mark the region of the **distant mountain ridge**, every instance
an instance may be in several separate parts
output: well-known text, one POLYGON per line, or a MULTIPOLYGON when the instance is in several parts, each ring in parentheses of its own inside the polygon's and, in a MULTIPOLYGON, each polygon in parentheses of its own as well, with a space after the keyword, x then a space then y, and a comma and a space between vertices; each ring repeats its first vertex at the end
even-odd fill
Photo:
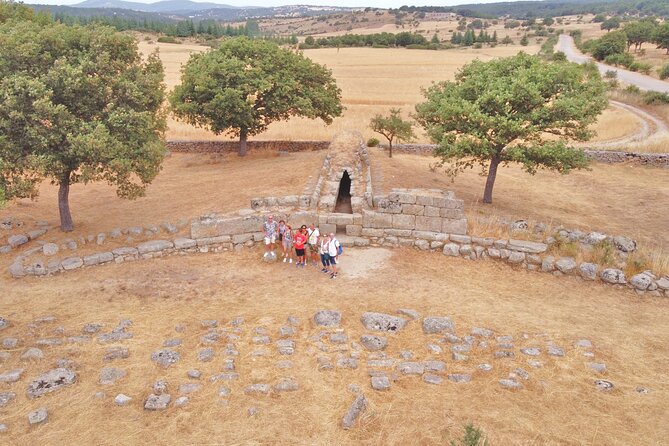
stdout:
POLYGON ((127 9, 146 12, 161 12, 165 13, 174 12, 195 12, 214 9, 241 9, 241 8, 225 4, 211 3, 201 3, 188 0, 165 0, 152 3, 143 3, 120 0, 86 0, 82 2, 70 6, 81 8, 104 8, 127 9))

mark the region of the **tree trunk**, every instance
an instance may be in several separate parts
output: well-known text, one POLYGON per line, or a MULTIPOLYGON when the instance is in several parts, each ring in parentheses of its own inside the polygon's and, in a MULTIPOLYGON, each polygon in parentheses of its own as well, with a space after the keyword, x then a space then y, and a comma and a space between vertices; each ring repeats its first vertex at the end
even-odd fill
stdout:
POLYGON ((70 211, 69 202, 69 192, 70 186, 69 173, 60 180, 58 195, 58 199, 60 218, 61 225, 60 226, 62 232, 71 232, 73 229, 73 223, 70 211))
POLYGON ((392 158, 392 139, 389 139, 389 158, 392 158))
POLYGON ((497 172, 497 168, 502 158, 498 155, 494 155, 490 163, 489 170, 486 182, 484 193, 483 201, 488 204, 492 203, 492 194, 497 172))
POLYGON ((242 157, 246 155, 247 151, 247 130, 245 129, 241 129, 240 134, 240 145, 238 155, 242 157))

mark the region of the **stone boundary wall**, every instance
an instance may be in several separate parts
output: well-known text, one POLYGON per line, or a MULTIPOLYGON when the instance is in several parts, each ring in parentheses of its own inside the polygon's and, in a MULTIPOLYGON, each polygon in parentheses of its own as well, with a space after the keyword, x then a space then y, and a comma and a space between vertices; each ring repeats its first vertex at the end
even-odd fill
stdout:
MULTIPOLYGON (((166 141, 166 148, 172 152, 187 153, 237 153, 239 148, 239 141, 166 141)), ((247 141, 247 151, 262 151, 264 150, 294 152, 326 150, 329 147, 330 141, 277 141, 247 141)))
MULTIPOLYGON (((669 153, 650 153, 598 150, 585 150, 586 155, 593 161, 610 164, 631 162, 645 165, 669 168, 669 153)), ((237 153, 239 141, 166 141, 166 148, 172 152, 189 153, 237 153)), ((255 150, 268 150, 294 152, 327 150, 330 141, 276 141, 248 141, 247 149, 250 151, 255 150)), ((395 144, 392 149, 397 153, 406 153, 427 156, 431 156, 436 146, 432 144, 395 144)))
MULTIPOLYGON (((607 164, 624 163, 630 162, 645 165, 669 168, 669 153, 647 153, 618 151, 596 150, 585 150, 586 156, 591 160, 607 164)), ((434 150, 437 146, 433 144, 398 144, 393 146, 393 151, 397 153, 405 153, 429 156, 433 155, 434 150)))
MULTIPOLYGON (((448 257, 459 257, 473 261, 484 260, 502 261, 516 268, 552 274, 556 276, 575 276, 587 281, 597 281, 619 287, 628 287, 640 294, 669 298, 669 277, 659 278, 647 270, 628 279, 622 270, 611 268, 602 268, 596 264, 584 262, 579 263, 572 257, 556 258, 549 253, 549 244, 524 240, 490 238, 448 233, 413 230, 371 228, 357 236, 346 235, 341 237, 342 246, 355 246, 411 247, 424 251, 440 252, 448 257)), ((193 253, 221 252, 249 248, 262 243, 263 233, 259 231, 265 214, 232 216, 204 216, 192 222, 190 238, 180 237, 172 240, 162 239, 146 241, 135 246, 122 247, 81 257, 76 256, 47 262, 40 260, 24 265, 25 256, 19 256, 9 269, 10 274, 16 278, 27 276, 45 276, 98 265, 193 253)), ((317 221, 334 222, 321 224, 339 224, 343 215, 354 225, 345 225, 348 233, 350 226, 363 226, 364 217, 359 215, 343 214, 318 215, 314 212, 298 211, 291 214, 277 214, 277 218, 286 218, 296 226, 317 221)), ((378 213, 378 215, 403 215, 378 213)))

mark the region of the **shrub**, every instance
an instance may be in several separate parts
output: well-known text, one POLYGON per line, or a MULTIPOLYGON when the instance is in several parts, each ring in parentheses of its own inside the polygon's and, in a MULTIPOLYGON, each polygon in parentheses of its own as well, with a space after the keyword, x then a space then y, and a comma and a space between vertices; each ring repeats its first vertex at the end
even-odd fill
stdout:
POLYGON ((634 57, 628 53, 623 54, 612 54, 608 56, 604 59, 605 63, 611 65, 628 67, 634 63, 634 57))
POLYGON ((669 63, 666 64, 658 70, 658 72, 660 79, 664 80, 668 78, 669 78, 669 63))
POLYGON ((604 75, 605 78, 608 79, 616 79, 617 77, 617 71, 613 70, 607 70, 604 75))
POLYGON ((625 92, 632 94, 638 94, 642 91, 635 85, 629 85, 625 88, 625 92))
POLYGON ((593 249, 590 255, 590 262, 603 266, 614 266, 616 262, 616 249, 609 240, 604 240, 594 245, 593 249))
POLYGON ((558 51, 552 55, 552 61, 559 62, 566 62, 567 60, 566 54, 564 52, 558 51))
POLYGON ((168 36, 162 36, 157 39, 157 41, 160 43, 164 43, 179 44, 182 42, 180 42, 176 39, 174 37, 168 36))
POLYGON ((556 233, 555 238, 555 242, 551 246, 552 252, 556 254, 561 256, 576 257, 580 250, 578 242, 572 241, 556 233))
POLYGON ((379 139, 378 139, 374 137, 368 139, 367 144, 368 147, 377 147, 380 143, 379 139))
POLYGON ((465 426, 465 431, 463 437, 456 442, 455 440, 451 441, 450 444, 452 446, 487 446, 488 443, 484 436, 482 431, 478 428, 474 427, 471 423, 465 426))
POLYGON ((645 74, 649 74, 652 68, 650 64, 638 62, 634 62, 628 66, 628 69, 635 72, 640 72, 645 74))
POLYGON ((643 102, 649 105, 654 105, 669 104, 669 94, 661 92, 655 91, 648 91, 643 94, 643 102))

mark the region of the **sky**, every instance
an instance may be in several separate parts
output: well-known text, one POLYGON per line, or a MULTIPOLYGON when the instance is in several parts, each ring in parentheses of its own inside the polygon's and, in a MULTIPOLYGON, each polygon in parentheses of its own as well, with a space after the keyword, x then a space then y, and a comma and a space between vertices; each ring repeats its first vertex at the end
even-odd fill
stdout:
MULTIPOLYGON (((304 4, 316 6, 364 7, 397 8, 403 5, 424 6, 451 6, 459 4, 486 3, 492 3, 507 0, 418 0, 414 1, 402 0, 299 0, 295 1, 287 0, 201 0, 213 3, 218 3, 236 6, 281 6, 295 4, 304 4)), ((84 0, 24 0, 25 3, 68 5, 79 3, 84 0)), ((156 0, 129 0, 131 1, 145 3, 154 3, 156 0)))

